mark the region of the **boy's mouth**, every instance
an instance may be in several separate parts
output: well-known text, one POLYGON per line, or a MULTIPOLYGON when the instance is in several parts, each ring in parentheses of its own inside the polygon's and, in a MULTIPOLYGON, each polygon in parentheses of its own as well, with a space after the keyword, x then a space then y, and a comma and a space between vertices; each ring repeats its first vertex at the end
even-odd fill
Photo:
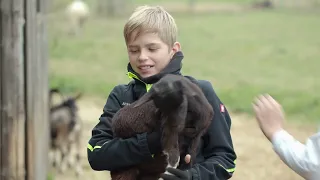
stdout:
POLYGON ((139 66, 138 68, 141 70, 147 70, 153 67, 154 66, 139 66))

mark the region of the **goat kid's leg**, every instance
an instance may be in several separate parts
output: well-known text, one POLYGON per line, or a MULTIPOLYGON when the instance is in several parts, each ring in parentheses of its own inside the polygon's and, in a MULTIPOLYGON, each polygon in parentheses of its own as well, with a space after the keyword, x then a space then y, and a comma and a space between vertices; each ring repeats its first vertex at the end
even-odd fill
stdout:
MULTIPOLYGON (((168 117, 163 119, 163 123, 162 125, 163 129, 162 134, 162 141, 163 153, 167 156, 167 160, 168 164, 167 167, 176 168, 178 167, 180 160, 179 141, 179 134, 183 129, 185 125, 185 120, 187 116, 187 108, 188 102, 184 96, 184 99, 182 103, 178 109, 174 113, 169 115, 168 117)), ((169 172, 165 171, 165 174, 170 174, 169 172)))
POLYGON ((75 142, 70 142, 68 145, 68 156, 66 158, 67 167, 70 168, 76 164, 74 156, 75 150, 76 150, 74 146, 76 145, 72 144, 75 142))
MULTIPOLYGON (((168 163, 167 168, 169 167, 173 168, 177 168, 179 164, 180 160, 180 156, 178 140, 178 133, 177 131, 173 131, 170 129, 164 129, 162 136, 163 144, 164 145, 163 154, 167 156, 167 161, 168 163)), ((170 174, 169 172, 165 171, 165 174, 170 174)))
POLYGON ((76 155, 77 164, 76 165, 76 176, 79 178, 83 173, 83 169, 81 163, 81 157, 79 151, 76 155))
POLYGON ((75 173, 76 173, 76 177, 79 178, 83 172, 81 161, 80 151, 81 149, 78 144, 81 144, 76 141, 72 142, 71 141, 70 146, 67 161, 68 167, 74 169, 75 173))
POLYGON ((60 163, 61 156, 59 156, 59 152, 57 148, 54 148, 50 150, 49 155, 49 159, 52 167, 55 168, 59 167, 59 163, 60 163))
POLYGON ((196 155, 197 149, 199 145, 201 138, 202 134, 200 133, 198 133, 191 141, 189 148, 189 154, 191 157, 190 161, 187 165, 188 168, 191 168, 193 164, 195 159, 196 159, 196 155))
POLYGON ((76 157, 76 174, 78 178, 83 174, 83 168, 81 162, 81 154, 80 149, 81 151, 81 147, 80 138, 79 140, 78 138, 77 143, 78 148, 76 148, 75 159, 76 157))
MULTIPOLYGON (((168 151, 163 151, 163 153, 167 156, 167 160, 168 164, 166 168, 177 168, 179 164, 180 160, 180 156, 179 151, 178 149, 173 149, 168 151)), ((166 170, 164 173, 165 174, 172 174, 166 170)), ((161 178, 157 179, 160 180, 164 180, 161 178)))
POLYGON ((59 168, 60 173, 62 173, 62 174, 67 170, 68 162, 68 147, 65 143, 61 146, 60 150, 61 154, 61 162, 59 168))
MULTIPOLYGON (((172 149, 168 151, 163 151, 163 155, 164 153, 167 157, 167 161, 168 163, 167 168, 169 167, 173 168, 177 168, 179 164, 180 160, 180 157, 179 150, 175 148, 173 149, 172 149)), ((169 173, 167 172, 166 172, 167 174, 169 173)))
POLYGON ((70 168, 74 168, 76 175, 79 178, 83 171, 81 160, 81 153, 80 151, 82 147, 81 146, 81 131, 80 126, 78 123, 75 127, 74 131, 71 132, 69 136, 69 152, 68 161, 68 165, 70 168))
POLYGON ((59 148, 57 148, 53 150, 52 155, 52 164, 55 169, 59 169, 57 168, 60 167, 62 161, 62 157, 61 152, 59 148))

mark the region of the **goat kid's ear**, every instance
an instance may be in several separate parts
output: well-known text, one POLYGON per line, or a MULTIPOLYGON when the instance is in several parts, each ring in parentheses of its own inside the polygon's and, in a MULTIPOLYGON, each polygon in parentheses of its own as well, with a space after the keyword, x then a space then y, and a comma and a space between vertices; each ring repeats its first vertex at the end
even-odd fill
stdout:
POLYGON ((61 96, 62 97, 63 96, 61 92, 58 88, 51 88, 49 92, 49 94, 50 96, 54 94, 57 94, 61 96))
POLYGON ((135 108, 140 106, 152 100, 152 94, 153 93, 149 92, 142 96, 133 107, 135 108))

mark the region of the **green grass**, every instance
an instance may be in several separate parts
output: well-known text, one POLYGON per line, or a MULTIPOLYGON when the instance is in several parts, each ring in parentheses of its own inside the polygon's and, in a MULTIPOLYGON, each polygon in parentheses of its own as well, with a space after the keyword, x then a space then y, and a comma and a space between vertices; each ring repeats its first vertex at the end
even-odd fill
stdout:
MULTIPOLYGON (((179 40, 182 44, 182 49, 185 55, 183 73, 197 78, 211 81, 217 93, 223 102, 232 110, 238 112, 252 113, 251 103, 254 97, 261 93, 271 93, 283 106, 288 115, 301 117, 303 121, 307 119, 315 121, 320 117, 320 59, 320 40, 319 35, 320 29, 319 12, 315 11, 308 13, 304 11, 284 11, 276 10, 272 11, 212 14, 200 15, 175 15, 180 32, 179 40)), ((62 27, 68 23, 61 17, 51 18, 49 26, 50 42, 50 86, 61 86, 66 92, 83 91, 89 96, 99 96, 105 99, 110 91, 116 84, 129 82, 126 74, 127 56, 122 34, 122 29, 126 19, 91 19, 85 29, 81 38, 68 37, 62 27)))

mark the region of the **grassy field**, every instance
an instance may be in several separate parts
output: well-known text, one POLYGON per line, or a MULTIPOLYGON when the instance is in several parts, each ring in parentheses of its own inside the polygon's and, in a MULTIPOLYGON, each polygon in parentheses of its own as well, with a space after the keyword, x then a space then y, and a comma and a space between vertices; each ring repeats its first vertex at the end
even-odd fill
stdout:
MULTIPOLYGON (((320 73, 318 69, 320 65, 320 38, 318 38, 320 30, 319 11, 310 12, 293 10, 272 10, 268 11, 251 11, 231 13, 197 14, 199 15, 174 14, 180 31, 179 40, 182 44, 182 50, 185 55, 183 63, 183 73, 202 79, 210 80, 222 101, 234 112, 240 112, 251 113, 251 102, 256 95, 262 93, 269 93, 278 99, 283 105, 288 115, 314 121, 320 116, 320 95, 318 91, 320 87, 320 73)), ((65 92, 82 91, 88 96, 96 96, 105 99, 113 86, 119 83, 125 83, 129 81, 126 75, 126 65, 128 61, 122 31, 126 18, 92 18, 86 26, 82 36, 77 38, 66 35, 68 21, 64 20, 63 15, 49 16, 50 54, 50 86, 60 86, 65 92)))

